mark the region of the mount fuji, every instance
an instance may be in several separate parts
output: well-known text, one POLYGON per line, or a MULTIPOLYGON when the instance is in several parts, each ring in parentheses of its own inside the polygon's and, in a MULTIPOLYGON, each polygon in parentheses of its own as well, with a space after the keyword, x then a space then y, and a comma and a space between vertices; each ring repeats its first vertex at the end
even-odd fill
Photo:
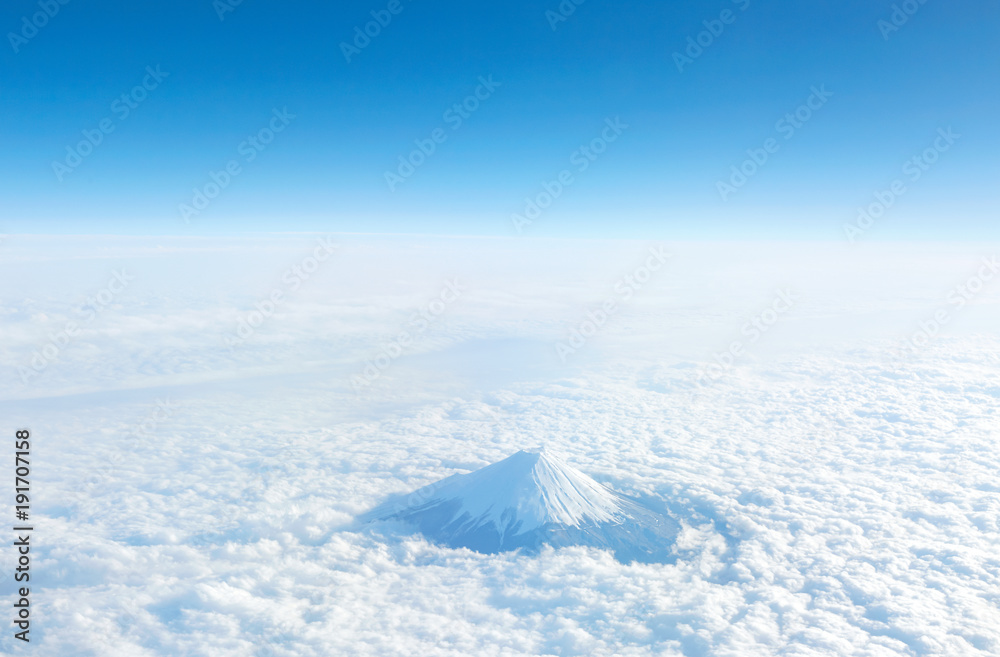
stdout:
POLYGON ((503 460, 471 473, 454 475, 373 509, 359 518, 363 522, 398 520, 415 527, 431 541, 453 548, 466 548, 489 554, 517 550, 530 554, 537 553, 544 544, 559 547, 580 545, 612 550, 618 561, 652 563, 670 561, 679 526, 675 520, 649 507, 640 500, 617 493, 570 466, 543 448, 518 452, 503 460))

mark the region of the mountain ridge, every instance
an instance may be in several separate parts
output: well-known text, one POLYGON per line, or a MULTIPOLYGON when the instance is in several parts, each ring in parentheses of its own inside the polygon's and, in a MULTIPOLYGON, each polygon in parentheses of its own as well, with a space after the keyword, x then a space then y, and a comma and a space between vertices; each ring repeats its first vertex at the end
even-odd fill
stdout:
POLYGON ((363 522, 398 520, 415 527, 431 541, 453 548, 467 548, 486 554, 520 550, 528 554, 537 553, 544 544, 559 547, 582 545, 612 550, 620 561, 662 562, 669 560, 679 527, 675 520, 647 506, 639 500, 614 491, 572 467, 543 447, 520 451, 502 460, 470 473, 453 475, 415 491, 407 497, 407 502, 384 503, 359 517, 363 522))

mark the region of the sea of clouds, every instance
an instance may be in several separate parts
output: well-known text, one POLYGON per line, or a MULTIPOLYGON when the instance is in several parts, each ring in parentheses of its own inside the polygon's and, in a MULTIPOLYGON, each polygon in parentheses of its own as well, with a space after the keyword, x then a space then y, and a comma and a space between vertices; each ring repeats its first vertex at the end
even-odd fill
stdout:
MULTIPOLYGON (((287 234, 244 238, 5 237, 0 247, 0 404, 6 434, 27 426, 33 433, 32 643, 14 641, 11 623, 0 637, 0 652, 49 656, 616 655, 988 655, 1000 653, 1000 337, 1000 276, 984 278, 998 246, 910 244, 666 243, 287 234), (395 525, 359 526, 354 517, 387 498, 539 444, 617 491, 660 498, 684 527, 673 564, 625 566, 600 550, 564 549, 529 557, 446 550, 395 525), (655 271, 649 254, 661 247, 670 256, 655 271)), ((0 588, 11 601, 14 550, 10 531, 0 533, 0 588)))

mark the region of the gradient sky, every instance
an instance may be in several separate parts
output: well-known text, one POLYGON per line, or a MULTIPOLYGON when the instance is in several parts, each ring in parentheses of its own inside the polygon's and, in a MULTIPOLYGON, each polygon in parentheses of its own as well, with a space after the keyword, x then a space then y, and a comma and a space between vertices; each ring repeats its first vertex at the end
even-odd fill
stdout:
POLYGON ((844 239, 843 225, 896 179, 906 180, 907 189, 865 235, 866 239, 997 239, 1000 133, 1000 6, 994 3, 930 0, 886 39, 878 24, 894 14, 891 1, 799 2, 584 2, 553 30, 546 11, 558 11, 559 0, 510 4, 399 0, 401 11, 348 63, 341 49, 389 0, 281 3, 245 0, 219 17, 219 0, 178 1, 157 6, 72 0, 58 10, 35 35, 22 21, 40 11, 38 1, 12 0, 1 9, 0 80, 0 232, 199 234, 276 230, 517 235, 510 218, 564 169, 573 169, 574 183, 523 233, 537 236, 844 239), (770 137, 781 146, 736 194, 723 201, 716 184, 770 137), (390 191, 385 174, 438 127, 448 136, 409 179, 390 191), (209 206, 185 224, 179 208, 233 159, 242 170, 209 206), (933 145, 939 129, 950 127, 962 137, 914 183, 902 173, 904 162, 933 145), (618 117, 630 127, 581 173, 569 157, 601 133, 606 119, 618 117), (60 182, 52 166, 107 117, 115 129, 60 182), (725 10, 732 10, 732 22, 681 73, 673 57, 725 10), (822 85, 834 95, 787 140, 775 124, 822 85), (238 150, 243 141, 267 126, 276 107, 296 116, 251 163, 238 150), (457 130, 444 113, 475 91, 481 75, 501 84, 457 130), (170 74, 123 119, 113 102, 142 82, 148 65, 170 74))

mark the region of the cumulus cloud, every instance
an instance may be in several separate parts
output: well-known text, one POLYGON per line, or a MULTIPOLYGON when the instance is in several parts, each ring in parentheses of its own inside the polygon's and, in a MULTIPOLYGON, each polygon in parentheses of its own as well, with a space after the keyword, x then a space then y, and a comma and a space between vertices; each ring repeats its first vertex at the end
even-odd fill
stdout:
MULTIPOLYGON (((342 250, 242 345, 228 348, 223 340, 312 248, 313 235, 269 241, 111 240, 95 253, 93 243, 23 244, 16 264, 4 264, 0 399, 8 427, 30 426, 36 438, 38 552, 32 655, 748 655, 985 655, 1000 652, 1000 489, 997 485, 998 289, 987 289, 942 332, 903 361, 886 355, 944 301, 946 292, 973 272, 983 247, 875 247, 849 252, 831 247, 673 245, 671 266, 592 336, 571 362, 560 363, 553 346, 637 264, 649 244, 623 243, 422 240, 417 242, 341 237, 342 250), (674 564, 624 565, 598 549, 544 550, 539 556, 487 555, 435 546, 400 525, 359 526, 353 518, 382 500, 541 443, 615 490, 659 500, 683 524, 674 564), (448 275, 466 279, 470 290, 360 394, 349 378, 434 295, 448 275), (25 387, 16 370, 120 266, 135 271, 136 280, 25 387), (707 386, 698 375, 773 298, 775 288, 793 285, 803 301, 707 386)), ((2 536, 0 566, 10 572, 10 537, 2 536)), ((0 650, 14 652, 11 636, 3 634, 0 650)))

